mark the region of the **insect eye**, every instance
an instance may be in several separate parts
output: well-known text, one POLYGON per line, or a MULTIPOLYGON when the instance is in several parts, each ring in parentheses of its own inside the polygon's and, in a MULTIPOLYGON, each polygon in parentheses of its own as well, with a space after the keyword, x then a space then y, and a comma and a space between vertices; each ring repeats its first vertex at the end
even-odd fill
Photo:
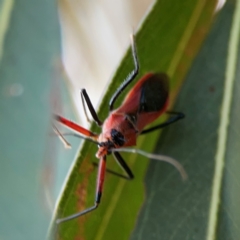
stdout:
POLYGON ((125 140, 123 134, 116 130, 117 129, 112 129, 111 132, 111 137, 114 144, 119 146, 123 146, 125 142, 125 140))

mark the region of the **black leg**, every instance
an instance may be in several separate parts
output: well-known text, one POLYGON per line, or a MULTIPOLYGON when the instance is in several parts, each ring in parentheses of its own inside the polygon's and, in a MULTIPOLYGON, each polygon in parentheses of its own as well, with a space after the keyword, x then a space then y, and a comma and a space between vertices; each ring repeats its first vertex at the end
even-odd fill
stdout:
POLYGON ((74 219, 79 217, 94 210, 98 207, 98 205, 96 202, 95 205, 89 208, 84 210, 84 211, 74 214, 64 218, 58 219, 56 221, 57 225, 58 224, 74 219))
POLYGON ((167 111, 169 112, 165 112, 172 115, 175 115, 169 119, 165 122, 150 128, 142 131, 140 135, 145 134, 156 130, 167 126, 173 123, 174 123, 179 120, 184 118, 186 116, 183 113, 171 111, 167 111))
POLYGON ((113 154, 115 158, 116 161, 125 172, 128 175, 124 177, 127 178, 125 179, 131 180, 135 177, 134 176, 132 172, 124 160, 120 154, 121 153, 115 152, 113 152, 113 154))
POLYGON ((58 219, 57 219, 56 223, 58 224, 74 219, 86 214, 96 209, 98 206, 100 202, 102 194, 104 180, 105 176, 106 160, 106 156, 104 156, 100 159, 100 163, 99 165, 97 181, 96 192, 95 202, 93 206, 89 208, 85 209, 85 210, 75 214, 69 216, 64 218, 58 219))
POLYGON ((113 110, 113 106, 116 100, 121 93, 132 81, 137 76, 139 69, 139 64, 137 54, 136 48, 135 44, 134 35, 131 35, 131 39, 132 41, 131 45, 132 49, 132 52, 134 63, 135 68, 134 69, 127 77, 124 81, 116 91, 113 95, 111 99, 110 98, 109 106, 109 110, 111 111, 113 110))
POLYGON ((80 94, 81 92, 81 97, 83 105, 84 112, 88 121, 90 121, 88 117, 85 105, 85 101, 86 101, 88 108, 91 114, 94 121, 100 126, 102 125, 102 121, 100 121, 96 112, 95 109, 94 109, 90 99, 85 89, 81 89, 80 94))
MULTIPOLYGON (((119 177, 123 178, 127 180, 131 180, 135 177, 134 176, 132 172, 122 157, 118 152, 113 152, 113 155, 116 161, 124 171, 127 174, 125 175, 121 174, 112 170, 107 168, 106 170, 107 172, 119 177)), ((93 161, 93 165, 97 167, 98 165, 98 163, 94 162, 93 161)))

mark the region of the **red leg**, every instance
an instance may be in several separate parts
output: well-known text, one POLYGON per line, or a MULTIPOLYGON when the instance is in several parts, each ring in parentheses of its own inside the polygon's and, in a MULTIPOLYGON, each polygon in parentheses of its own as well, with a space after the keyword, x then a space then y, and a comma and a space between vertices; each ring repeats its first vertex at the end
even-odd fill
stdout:
POLYGON ((97 180, 96 197, 96 201, 95 199, 96 204, 99 204, 100 203, 103 187, 105 177, 106 163, 106 156, 107 155, 103 156, 100 160, 98 172, 97 180))
POLYGON ((86 137, 87 137, 96 141, 97 141, 98 135, 88 130, 73 122, 65 118, 58 115, 54 115, 54 119, 66 126, 70 128, 70 129, 78 132, 86 137))
POLYGON ((96 193, 95 202, 94 206, 90 207, 83 211, 69 216, 61 219, 59 219, 55 222, 58 224, 59 224, 63 222, 77 218, 90 212, 96 209, 98 206, 100 202, 102 194, 103 187, 105 175, 106 163, 106 156, 103 156, 100 160, 97 179, 96 193))

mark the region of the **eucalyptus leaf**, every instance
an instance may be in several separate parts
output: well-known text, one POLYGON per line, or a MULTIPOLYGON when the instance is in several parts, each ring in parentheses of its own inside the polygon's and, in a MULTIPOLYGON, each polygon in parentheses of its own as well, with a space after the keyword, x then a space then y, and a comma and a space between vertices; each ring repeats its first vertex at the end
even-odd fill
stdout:
MULTIPOLYGON (((102 201, 98 209, 80 218, 56 226, 56 219, 71 215, 93 205, 95 192, 96 171, 91 162, 96 161, 94 156, 97 150, 97 146, 85 141, 82 146, 78 157, 70 172, 63 192, 61 196, 51 225, 52 237, 62 239, 120 239, 118 240, 129 239, 138 218, 138 213, 145 199, 149 203, 153 196, 146 195, 143 182, 147 166, 150 160, 136 155, 124 154, 125 159, 135 174, 135 179, 131 183, 107 173, 102 201)), ((215 1, 195 1, 187 0, 183 2, 170 0, 166 1, 157 1, 147 15, 136 34, 136 42, 140 65, 139 78, 148 72, 167 72, 171 79, 171 106, 179 91, 185 76, 213 20, 215 5, 215 1)), ((108 110, 108 102, 112 95, 133 68, 133 60, 129 49, 109 86, 98 111, 101 119, 107 118, 108 110)), ((157 183, 171 182, 171 186, 182 192, 186 191, 192 181, 198 177, 189 172, 189 181, 184 185, 176 169, 163 163, 156 162, 155 168, 162 170, 160 175, 150 173, 157 183), (167 177, 164 179, 162 172, 166 172, 167 177)), ((159 136, 159 131, 148 136, 139 138, 137 147, 151 152, 156 144, 159 136)), ((167 137, 171 143, 171 147, 189 146, 183 140, 177 141, 176 134, 172 129, 178 129, 185 135, 187 123, 183 120, 182 123, 177 123, 175 128, 171 128, 171 137, 167 137)), ((165 225, 172 226, 171 222, 161 221, 152 218, 141 218, 144 222, 144 229, 141 225, 141 235, 149 227, 157 228, 165 225)), ((188 158, 184 158, 187 151, 183 149, 180 153, 172 151, 169 155, 174 157, 185 165, 186 161, 192 162, 191 153, 187 152, 188 158)), ((177 199, 182 196, 176 191, 176 196, 173 192, 171 198, 162 198, 162 201, 170 202, 173 198, 177 199)), ((108 168, 120 171, 109 156, 108 161, 108 168)), ((186 95, 185 98, 188 103, 183 109, 178 106, 173 109, 184 111, 192 103, 186 95)), ((160 236, 153 232, 146 234, 143 239, 153 239, 152 235, 160 236)), ((132 86, 131 84, 118 100, 116 105, 120 104, 125 94, 132 86)), ((158 209, 153 211, 155 216, 161 215, 158 209)), ((100 132, 94 124, 91 129, 100 132)), ((152 208, 152 204, 145 204, 146 208, 152 208)), ((140 231, 137 226, 133 236, 140 231)), ((182 211, 182 216, 187 213, 187 209, 182 211)), ((152 185, 153 193, 156 185, 152 185)), ((194 111, 198 110, 194 104, 194 111)), ((178 207, 177 203, 172 210, 178 207)), ((198 170, 205 171, 202 167, 198 170)), ((166 140, 165 134, 162 139, 166 140)), ((159 120, 164 121, 164 117, 159 120)), ((211 179, 210 175, 207 179, 211 179)))
POLYGON ((217 239, 239 239, 239 218, 240 214, 239 207, 240 198, 238 189, 239 183, 239 133, 239 88, 240 24, 240 1, 228 1, 224 7, 218 15, 211 31, 193 64, 176 102, 174 109, 180 109, 187 115, 186 120, 163 131, 162 136, 157 145, 157 151, 175 157, 181 161, 189 175, 189 180, 185 183, 177 182, 174 171, 168 166, 161 166, 157 163, 151 162, 145 179, 146 189, 146 198, 145 203, 138 218, 138 222, 131 239, 206 239, 210 240, 217 239))

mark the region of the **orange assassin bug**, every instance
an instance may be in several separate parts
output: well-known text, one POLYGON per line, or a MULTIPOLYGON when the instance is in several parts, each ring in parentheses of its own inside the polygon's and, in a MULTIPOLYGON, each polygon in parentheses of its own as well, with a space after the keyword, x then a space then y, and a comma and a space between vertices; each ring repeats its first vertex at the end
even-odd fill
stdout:
MULTIPOLYGON (((138 73, 139 69, 139 64, 135 44, 134 37, 132 34, 131 39, 132 52, 134 63, 134 69, 112 96, 109 103, 109 116, 104 122, 100 121, 96 112, 85 89, 81 89, 81 96, 85 114, 88 119, 85 106, 86 103, 93 119, 102 129, 101 135, 96 134, 65 118, 55 114, 54 119, 79 134, 72 134, 74 135, 92 141, 99 146, 96 156, 99 160, 96 190, 95 202, 93 206, 83 211, 61 219, 56 220, 58 224, 78 217, 95 210, 99 205, 101 199, 106 169, 106 155, 112 154, 117 162, 122 168, 127 176, 114 173, 129 180, 134 178, 134 175, 120 154, 119 151, 131 152, 135 152, 150 158, 163 161, 170 163, 176 167, 184 179, 187 177, 184 169, 180 163, 170 157, 147 153, 141 150, 125 148, 131 146, 135 146, 138 135, 145 134, 164 127, 184 118, 184 113, 166 111, 169 101, 169 87, 168 78, 165 73, 148 73, 139 80, 126 96, 121 106, 114 110, 114 104, 116 100, 126 87, 134 80, 138 73), (165 122, 150 128, 144 129, 146 125, 148 125, 165 112, 172 116, 165 122)), ((55 129, 60 138, 66 142, 66 141, 59 131, 55 129)))

